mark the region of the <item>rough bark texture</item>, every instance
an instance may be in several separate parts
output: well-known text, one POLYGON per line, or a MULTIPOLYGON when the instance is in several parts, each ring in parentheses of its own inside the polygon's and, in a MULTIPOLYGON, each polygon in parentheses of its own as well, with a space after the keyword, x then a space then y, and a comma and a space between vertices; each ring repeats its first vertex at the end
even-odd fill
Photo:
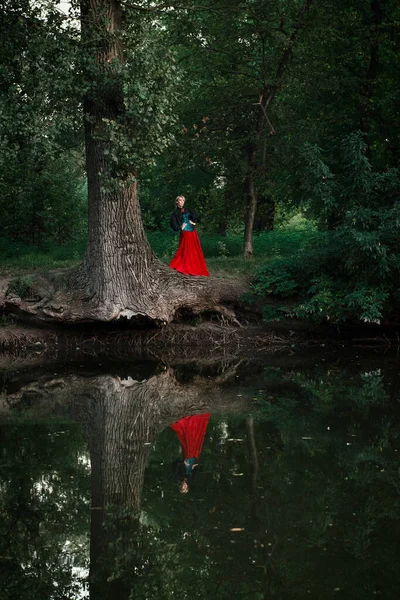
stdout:
POLYGON ((87 92, 83 102, 88 190, 88 218, 89 226, 87 252, 80 267, 71 271, 35 279, 32 285, 22 286, 30 291, 23 296, 16 285, 9 286, 3 281, 0 286, 0 307, 11 312, 34 316, 43 320, 66 322, 107 321, 123 318, 136 319, 145 323, 161 324, 170 322, 179 310, 187 308, 195 313, 214 310, 233 316, 232 310, 222 307, 222 303, 237 301, 244 288, 236 282, 198 277, 183 276, 157 260, 149 245, 142 224, 138 195, 136 166, 124 164, 128 159, 124 156, 117 159, 118 145, 113 142, 114 125, 124 128, 125 114, 123 91, 123 60, 119 32, 122 22, 122 9, 120 0, 81 0, 82 43, 85 49, 87 92))
MULTIPOLYGON (((106 279, 101 287, 95 292, 87 268, 87 261, 77 270, 60 272, 52 277, 32 276, 34 291, 32 295, 21 297, 19 293, 13 289, 13 278, 8 278, 0 281, 0 310, 41 321, 67 323, 108 322, 126 318, 142 325, 164 325, 178 318, 180 313, 185 310, 195 315, 206 312, 214 312, 231 322, 236 322, 235 307, 240 306, 240 298, 249 288, 249 280, 242 278, 192 277, 179 274, 165 266, 153 256, 152 262, 153 266, 148 273, 142 267, 136 272, 132 266, 133 260, 126 256, 126 271, 122 266, 117 272, 119 276, 106 279)), ((110 263, 114 260, 110 255, 110 263)))

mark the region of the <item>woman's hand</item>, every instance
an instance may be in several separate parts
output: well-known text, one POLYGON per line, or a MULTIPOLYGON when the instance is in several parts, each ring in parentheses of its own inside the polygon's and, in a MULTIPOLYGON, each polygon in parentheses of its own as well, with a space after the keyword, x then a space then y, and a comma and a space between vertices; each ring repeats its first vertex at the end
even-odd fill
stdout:
POLYGON ((185 223, 183 224, 182 224, 181 228, 183 231, 186 227, 186 223, 185 223))
POLYGON ((196 223, 190 220, 189 219, 189 223, 194 226, 196 225, 196 223))

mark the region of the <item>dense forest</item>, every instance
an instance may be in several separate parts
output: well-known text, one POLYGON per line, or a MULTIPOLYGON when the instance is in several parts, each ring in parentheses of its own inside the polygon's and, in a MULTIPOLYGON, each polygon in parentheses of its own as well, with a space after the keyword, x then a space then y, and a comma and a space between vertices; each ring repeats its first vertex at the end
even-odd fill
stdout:
MULTIPOLYGON (((177 285, 164 268, 178 243, 168 224, 177 193, 201 214, 200 236, 211 271, 226 278, 250 273, 253 279, 246 303, 265 302, 263 315, 267 322, 287 315, 318 320, 397 321, 400 314, 400 200, 399 158, 400 154, 400 5, 394 0, 302 0, 271 2, 263 0, 110 1, 5 0, 0 13, 0 204, 0 263, 15 270, 40 266, 72 266, 67 288, 77 290, 67 312, 59 298, 47 304, 46 315, 73 320, 83 318, 76 301, 96 297, 91 314, 106 320, 134 314, 166 323, 182 305, 208 309, 227 293, 210 294, 210 288, 186 284, 172 297, 177 285), (161 281, 166 291, 163 299, 155 282, 161 281)), ((24 271, 12 281, 9 290, 20 297, 32 295, 33 281, 24 271)))

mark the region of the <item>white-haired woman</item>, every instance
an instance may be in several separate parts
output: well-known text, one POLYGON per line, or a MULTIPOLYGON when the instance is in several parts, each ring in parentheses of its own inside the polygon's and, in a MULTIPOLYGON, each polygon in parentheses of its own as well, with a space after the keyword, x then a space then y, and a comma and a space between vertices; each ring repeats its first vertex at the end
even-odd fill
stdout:
POLYGON ((199 220, 198 214, 194 211, 184 207, 185 201, 185 197, 180 195, 176 199, 176 208, 171 217, 171 226, 174 231, 180 231, 180 240, 178 249, 173 259, 170 264, 170 267, 186 275, 199 276, 209 276, 209 274, 205 261, 199 238, 197 233, 195 227, 199 220))

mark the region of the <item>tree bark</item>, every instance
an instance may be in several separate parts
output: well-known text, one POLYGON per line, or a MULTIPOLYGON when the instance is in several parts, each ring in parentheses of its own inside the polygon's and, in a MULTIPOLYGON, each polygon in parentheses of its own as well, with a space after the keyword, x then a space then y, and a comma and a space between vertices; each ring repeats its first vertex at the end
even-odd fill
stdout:
POLYGON ((141 325, 161 325, 171 322, 182 308, 196 314, 203 312, 218 312, 234 320, 234 310, 221 304, 236 302, 248 286, 239 281, 184 276, 171 269, 156 258, 148 243, 143 227, 139 203, 136 164, 129 165, 129 157, 118 158, 118 144, 114 140, 119 128, 124 128, 126 119, 123 90, 123 78, 124 64, 120 39, 122 31, 122 3, 118 0, 81 0, 82 39, 87 92, 83 102, 88 190, 88 242, 86 254, 81 265, 69 273, 57 273, 47 277, 35 278, 35 293, 28 299, 21 298, 10 286, 0 283, 0 307, 17 314, 31 315, 43 320, 67 322, 110 321, 122 318, 135 320, 141 325))
POLYGON ((244 237, 244 254, 245 258, 253 258, 253 250, 252 237, 257 204, 257 199, 255 187, 256 154, 257 146, 254 144, 249 147, 248 154, 248 168, 246 180, 247 208, 244 237))

